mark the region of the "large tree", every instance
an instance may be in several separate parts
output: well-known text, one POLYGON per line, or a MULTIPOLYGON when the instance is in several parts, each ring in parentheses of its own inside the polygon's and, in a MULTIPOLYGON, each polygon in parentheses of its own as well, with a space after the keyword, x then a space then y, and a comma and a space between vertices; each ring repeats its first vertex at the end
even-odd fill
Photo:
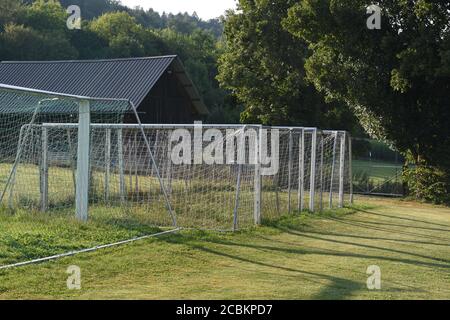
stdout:
POLYGON ((241 117, 242 121, 267 124, 287 124, 311 126, 332 126, 344 129, 352 129, 355 122, 347 108, 338 103, 328 104, 324 101, 322 94, 318 93, 314 87, 305 80, 305 72, 304 65, 309 52, 306 42, 285 30, 282 25, 283 20, 287 17, 288 9, 298 2, 293 0, 257 1, 251 0, 239 0, 239 11, 229 11, 226 16, 224 38, 225 36, 225 52, 220 59, 219 68, 219 80, 223 87, 228 89, 244 104, 245 109, 241 117))
POLYGON ((412 190, 419 196, 439 201, 449 201, 450 187, 450 106, 449 98, 450 86, 450 3, 446 1, 416 0, 388 1, 376 1, 382 10, 381 30, 369 30, 366 25, 366 9, 373 1, 353 0, 302 0, 297 2, 289 11, 289 16, 283 24, 291 34, 308 43, 313 54, 306 61, 307 78, 330 100, 344 102, 353 110, 366 130, 372 137, 386 141, 405 154, 418 167, 407 175, 412 190))
POLYGON ((124 12, 116 12, 112 13, 107 13, 92 21, 89 25, 89 30, 93 32, 106 42, 109 47, 109 57, 117 58, 128 57, 132 56, 137 57, 144 56, 146 52, 145 44, 144 46, 146 33, 144 29, 141 25, 137 24, 135 18, 124 12))

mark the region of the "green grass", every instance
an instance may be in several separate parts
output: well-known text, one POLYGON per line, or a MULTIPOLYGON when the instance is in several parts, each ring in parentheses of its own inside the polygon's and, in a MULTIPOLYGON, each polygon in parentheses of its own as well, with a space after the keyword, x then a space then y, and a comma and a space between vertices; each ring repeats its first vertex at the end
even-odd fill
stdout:
POLYGON ((284 217, 263 227, 233 234, 195 231, 185 231, 181 233, 87 254, 66 258, 52 262, 4 271, 0 271, 0 299, 97 299, 101 298, 112 299, 450 299, 450 209, 404 201, 367 198, 357 198, 358 207, 326 212, 320 215, 304 214, 300 216, 284 217), (371 291, 366 288, 367 268, 370 264, 380 266, 382 273, 382 291, 371 291), (79 265, 82 273, 82 290, 72 292, 66 288, 67 267, 71 265, 79 265))
MULTIPOLYGON (((216 171, 217 178, 208 177, 204 178, 195 177, 191 179, 184 179, 184 171, 179 179, 173 178, 170 184, 171 193, 170 200, 174 210, 178 213, 179 224, 185 227, 198 227, 216 229, 231 230, 233 226, 233 215, 236 193, 236 178, 225 169, 216 171)), ((141 210, 149 213, 153 220, 147 219, 147 224, 160 225, 163 220, 165 227, 168 223, 167 219, 168 215, 159 182, 156 178, 148 174, 134 175, 126 174, 125 181, 127 205, 131 204, 134 210, 141 210)), ((8 189, 3 200, 3 206, 11 203, 13 208, 20 208, 37 211, 40 209, 40 183, 39 166, 21 163, 17 170, 13 192, 8 189)), ((75 189, 72 169, 65 167, 56 167, 50 166, 48 180, 48 200, 49 214, 59 216, 73 214, 75 205, 75 189)), ((97 215, 105 221, 104 217, 108 210, 119 211, 123 209, 119 189, 119 174, 111 172, 109 188, 110 192, 108 201, 105 200, 104 171, 93 171, 89 198, 91 206, 98 208, 91 215, 97 215)), ((253 180, 247 177, 242 181, 240 196, 241 207, 239 219, 240 226, 247 226, 253 224, 253 207, 247 204, 253 204, 253 180)), ((2 192, 8 180, 12 165, 0 164, 0 192, 2 192)), ((169 182, 165 178, 164 182, 168 190, 169 182)), ((122 212, 124 219, 129 210, 122 212)))
MULTIPOLYGON (((155 226, 172 227, 172 221, 167 211, 158 181, 151 176, 127 176, 126 180, 128 193, 126 203, 121 203, 118 188, 118 174, 112 174, 110 181, 110 202, 106 202, 104 196, 104 173, 93 171, 93 187, 90 193, 89 217, 87 223, 80 223, 75 220, 74 195, 74 184, 71 168, 49 167, 49 209, 46 213, 40 212, 39 168, 35 165, 20 165, 17 170, 12 201, 13 208, 21 208, 13 211, 0 207, 0 266, 26 261, 119 241, 150 234, 160 231, 155 226), (135 190, 137 182, 139 192, 135 190)), ((224 179, 209 179, 201 180, 197 178, 186 181, 173 178, 171 204, 176 214, 178 226, 218 230, 232 230, 236 191, 232 181, 224 179)), ((241 185, 238 228, 253 227, 253 180, 246 179, 241 185)), ((279 190, 278 194, 272 190, 264 190, 263 211, 266 217, 276 218, 288 210, 286 205, 288 197, 286 190, 279 190)), ((11 167, 4 164, 0 166, 0 182, 6 183, 11 167)), ((6 192, 3 204, 10 203, 10 192, 6 192)), ((304 203, 308 203, 307 196, 304 203)))
MULTIPOLYGON (((132 238, 155 233, 162 230, 153 226, 155 219, 150 213, 139 208, 132 209, 92 207, 90 213, 91 217, 87 223, 83 223, 76 220, 72 210, 62 211, 50 214, 21 210, 14 212, 4 209, 0 209, 0 265, 16 263, 63 253, 70 251, 89 248, 94 246, 111 243, 132 238)), ((161 225, 165 225, 162 220, 161 225)))
POLYGON ((381 161, 353 160, 353 175, 360 175, 363 173, 367 173, 369 179, 376 183, 381 183, 387 180, 392 178, 402 171, 402 165, 397 163, 393 163, 381 161))

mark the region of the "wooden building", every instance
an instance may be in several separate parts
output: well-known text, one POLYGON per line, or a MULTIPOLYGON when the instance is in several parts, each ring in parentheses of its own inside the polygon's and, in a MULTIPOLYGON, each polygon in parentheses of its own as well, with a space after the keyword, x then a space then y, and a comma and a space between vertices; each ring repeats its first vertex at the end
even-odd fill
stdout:
MULTIPOLYGON (((109 98, 128 99, 134 103, 143 123, 172 124, 192 123, 196 120, 202 120, 208 113, 208 109, 204 104, 198 91, 187 74, 181 62, 176 55, 169 56, 104 60, 47 61, 37 61, 25 62, 9 61, 0 63, 0 83, 10 85, 67 94, 100 98, 109 98)), ((135 117, 131 115, 125 117, 125 122, 135 122, 135 117)))

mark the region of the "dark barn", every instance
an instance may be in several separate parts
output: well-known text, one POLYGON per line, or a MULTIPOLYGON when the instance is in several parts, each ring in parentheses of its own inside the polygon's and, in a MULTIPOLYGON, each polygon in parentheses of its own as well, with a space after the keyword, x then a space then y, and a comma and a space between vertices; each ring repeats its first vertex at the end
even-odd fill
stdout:
MULTIPOLYGON (((174 55, 157 57, 116 59, 112 60, 60 61, 6 62, 0 62, 0 83, 16 86, 67 94, 100 98, 109 98, 128 99, 134 103, 143 123, 150 123, 165 124, 170 123, 177 124, 192 123, 196 120, 202 120, 208 114, 208 110, 178 57, 174 55)), ((134 116, 130 115, 125 118, 125 122, 131 123, 136 122, 134 116)))

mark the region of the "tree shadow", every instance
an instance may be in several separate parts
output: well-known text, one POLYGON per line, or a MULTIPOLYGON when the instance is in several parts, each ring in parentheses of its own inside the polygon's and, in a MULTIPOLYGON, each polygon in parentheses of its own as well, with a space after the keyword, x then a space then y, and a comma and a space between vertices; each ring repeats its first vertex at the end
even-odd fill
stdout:
POLYGON ((387 252, 403 254, 408 255, 415 257, 422 258, 445 263, 450 264, 450 260, 441 259, 430 256, 413 253, 411 252, 394 249, 365 244, 357 243, 355 242, 345 241, 334 239, 329 239, 322 237, 310 235, 289 230, 284 230, 286 233, 300 237, 312 239, 319 240, 327 242, 336 243, 352 246, 355 246, 369 249, 387 251, 387 252))
POLYGON ((326 236, 342 237, 349 238, 361 239, 379 241, 377 240, 384 241, 389 241, 403 243, 419 244, 424 245, 432 245, 449 247, 450 245, 449 243, 443 243, 429 242, 423 241, 409 240, 393 238, 381 237, 373 237, 360 235, 348 234, 343 234, 332 232, 324 232, 314 231, 308 230, 308 233, 316 234, 326 236))
POLYGON ((326 217, 323 219, 331 220, 336 222, 354 227, 357 227, 364 228, 369 230, 382 231, 390 233, 394 233, 404 235, 412 236, 416 238, 418 237, 425 238, 430 240, 443 241, 449 241, 449 239, 441 237, 434 236, 417 233, 410 232, 406 231, 402 231, 390 229, 389 228, 381 227, 364 222, 360 221, 354 221, 339 219, 332 217, 326 217))
MULTIPOLYGON (((315 267, 311 270, 283 265, 274 262, 270 255, 264 254, 257 258, 247 256, 245 249, 279 253, 305 256, 322 256, 321 261, 326 263, 328 257, 355 259, 360 259, 370 264, 374 261, 396 263, 417 267, 450 269, 450 260, 428 255, 381 246, 376 242, 380 240, 409 243, 449 246, 449 239, 431 234, 423 234, 386 227, 387 226, 407 228, 412 228, 429 231, 450 231, 439 228, 418 227, 391 223, 361 221, 347 216, 339 217, 327 215, 319 218, 350 226, 353 230, 359 228, 358 232, 362 235, 349 235, 333 232, 317 231, 302 224, 286 224, 282 221, 272 221, 268 227, 302 239, 297 244, 294 239, 292 243, 280 241, 275 237, 271 238, 257 233, 251 236, 263 238, 267 243, 259 243, 237 242, 234 237, 229 238, 209 236, 205 238, 193 237, 186 239, 181 234, 179 238, 171 237, 164 240, 185 245, 198 250, 219 256, 247 263, 251 266, 260 266, 293 273, 295 277, 300 276, 310 282, 319 283, 321 287, 319 293, 313 296, 314 299, 343 299, 348 298, 357 291, 367 290, 365 281, 367 277, 363 271, 351 269, 353 264, 349 263, 350 268, 330 264, 329 266, 322 264, 321 267, 330 267, 330 272, 317 272, 315 267), (369 231, 377 231, 414 237, 414 240, 407 240, 384 237, 368 236, 369 231), (338 274, 343 271, 361 275, 361 282, 342 277, 336 276, 330 273, 338 274), (368 250, 361 253, 352 251, 345 246, 354 246, 368 250), (331 249, 319 244, 323 242, 325 246, 330 242, 341 246, 337 249, 331 249), (374 240, 368 244, 359 243, 357 239, 374 240), (356 239, 331 239, 327 237, 346 237, 356 239), (233 248, 243 248, 244 251, 237 253, 233 248), (308 245, 302 242, 308 242, 309 238, 315 245, 308 245), (208 241, 203 245, 201 241, 208 241)), ((427 292, 426 290, 414 287, 412 285, 389 280, 389 284, 394 286, 382 292, 427 292)), ((282 273, 273 273, 278 277, 287 275, 282 273)), ((421 222, 420 220, 410 219, 404 219, 413 222, 421 222)), ((357 210, 361 212, 367 212, 364 210, 357 210)), ((360 265, 358 261, 355 265, 360 265)))
POLYGON ((421 227, 404 224, 399 224, 384 222, 364 221, 353 219, 351 220, 357 223, 362 223, 374 225, 387 226, 391 226, 405 228, 410 228, 428 231, 429 231, 450 232, 450 229, 433 228, 421 227))
MULTIPOLYGON (((227 246, 238 246, 255 249, 265 250, 304 255, 311 254, 340 257, 353 258, 367 259, 381 261, 397 262, 416 266, 419 265, 433 268, 437 267, 446 269, 450 268, 449 262, 439 263, 420 261, 410 259, 366 254, 352 253, 347 251, 343 251, 328 249, 323 249, 318 247, 302 245, 302 249, 290 248, 285 248, 270 246, 238 243, 222 240, 216 240, 211 242, 227 246)), ((294 235, 303 236, 298 234, 293 233, 294 235)))
MULTIPOLYGON (((392 215, 377 213, 379 212, 374 212, 362 209, 358 210, 361 212, 363 212, 372 215, 390 218, 392 219, 396 219, 420 223, 433 225, 437 226, 446 227, 450 228, 450 225, 435 223, 436 222, 425 221, 417 219, 408 218, 404 217, 400 217, 392 215)), ((450 229, 448 230, 445 231, 450 231, 450 229)))
MULTIPOLYGON (((183 244, 200 251, 234 260, 256 266, 270 268, 291 273, 295 273, 296 278, 300 277, 304 280, 324 287, 318 294, 314 295, 312 299, 318 299, 322 300, 329 299, 344 299, 349 297, 356 291, 367 290, 364 275, 361 282, 322 273, 308 271, 261 261, 226 252, 228 250, 218 250, 196 243, 190 242, 180 238, 176 239, 171 237, 164 240, 172 243, 183 244)), ((309 254, 321 254, 337 256, 352 257, 364 257, 370 259, 376 259, 380 257, 350 254, 331 250, 328 252, 312 247, 307 247, 307 249, 279 248, 279 247, 256 245, 236 243, 231 241, 216 239, 210 242, 227 247, 233 247, 235 246, 260 250, 270 250, 285 253, 306 255, 309 254)), ((414 287, 410 286, 408 289, 400 288, 395 288, 383 291, 408 292, 414 292, 425 291, 414 287)), ((279 273, 274 274, 279 277, 279 273)))
MULTIPOLYGON (((320 291, 320 294, 314 297, 316 299, 336 299, 336 293, 339 292, 338 299, 344 299, 352 294, 355 290, 361 290, 365 288, 364 284, 359 282, 343 278, 336 277, 321 273, 312 272, 265 262, 258 261, 254 259, 247 258, 233 254, 227 253, 196 244, 191 246, 191 247, 198 250, 230 259, 235 260, 253 265, 280 270, 296 274, 296 278, 300 276, 303 280, 323 286, 324 285, 323 280, 329 281, 332 283, 326 286, 327 290, 320 291)), ((279 276, 278 272, 275 276, 279 276)))

